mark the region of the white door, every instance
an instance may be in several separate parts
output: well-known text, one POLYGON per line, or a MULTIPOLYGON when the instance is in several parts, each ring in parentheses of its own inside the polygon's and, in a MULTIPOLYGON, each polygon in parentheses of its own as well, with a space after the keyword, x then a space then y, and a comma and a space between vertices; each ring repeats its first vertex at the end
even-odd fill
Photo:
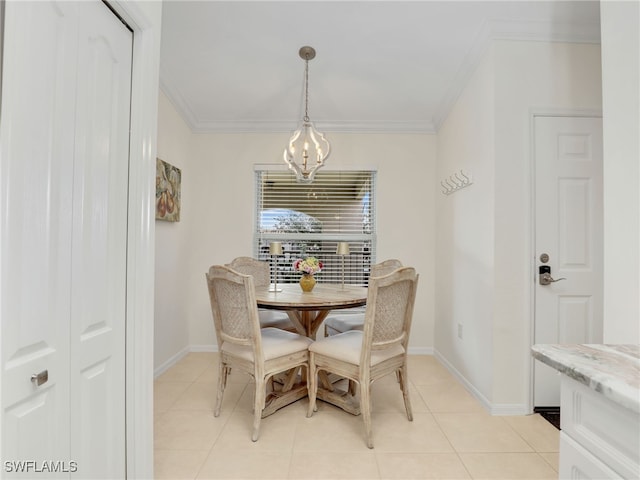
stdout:
MULTIPOLYGON (((7 2, 5 6, 0 134, 1 243, 1 285, 2 413, 2 460, 13 462, 50 459, 69 461, 69 375, 71 255, 71 223, 73 176, 73 149, 74 99, 77 44, 77 7, 72 4, 7 2), (30 375, 48 371, 48 380, 39 387, 32 383, 30 375)), ((1 467, 9 473, 20 468, 18 464, 1 467)))
MULTIPOLYGON (((534 343, 597 343, 602 341, 603 283, 602 124, 601 118, 585 117, 540 117, 534 119, 535 205, 535 245, 536 267, 534 343)), ((560 381, 557 371, 535 360, 534 365, 534 407, 551 407, 560 405, 560 381)))
POLYGON ((102 2, 81 3, 79 7, 80 14, 75 129, 71 295, 71 457, 78 462, 78 476, 82 478, 125 478, 125 353, 127 212, 130 94, 132 55, 132 34, 102 2))
POLYGON ((0 136, 1 244, 0 296, 2 337, 0 342, 1 378, 0 382, 3 473, 26 472, 46 478, 75 476, 81 478, 125 478, 124 359, 128 145, 132 35, 102 2, 9 2, 5 5, 0 136), (30 377, 43 372, 40 385, 30 377))

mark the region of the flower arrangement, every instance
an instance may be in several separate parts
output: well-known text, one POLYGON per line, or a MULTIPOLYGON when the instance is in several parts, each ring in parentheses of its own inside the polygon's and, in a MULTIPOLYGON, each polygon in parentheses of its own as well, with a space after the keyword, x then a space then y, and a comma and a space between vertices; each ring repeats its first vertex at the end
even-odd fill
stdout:
POLYGON ((294 261, 293 266, 294 270, 306 274, 313 275, 321 271, 323 267, 323 263, 314 257, 308 257, 304 259, 299 258, 294 261))

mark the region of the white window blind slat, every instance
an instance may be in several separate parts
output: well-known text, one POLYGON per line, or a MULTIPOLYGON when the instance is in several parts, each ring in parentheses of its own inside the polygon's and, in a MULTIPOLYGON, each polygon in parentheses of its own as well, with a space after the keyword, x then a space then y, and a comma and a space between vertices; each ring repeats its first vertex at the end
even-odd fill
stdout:
POLYGON ((274 169, 256 170, 256 202, 254 255, 258 258, 271 261, 273 269, 278 268, 278 283, 291 283, 299 281, 300 273, 293 271, 293 262, 298 258, 314 256, 323 262, 323 271, 315 276, 319 283, 342 283, 343 273, 345 284, 367 285, 371 263, 375 263, 375 188, 376 172, 372 170, 321 171, 317 173, 313 184, 300 184, 288 170, 274 169), (271 258, 269 254, 269 243, 279 241, 283 246, 283 255, 271 258), (344 257, 336 255, 337 243, 347 241, 350 246, 350 254, 344 257))

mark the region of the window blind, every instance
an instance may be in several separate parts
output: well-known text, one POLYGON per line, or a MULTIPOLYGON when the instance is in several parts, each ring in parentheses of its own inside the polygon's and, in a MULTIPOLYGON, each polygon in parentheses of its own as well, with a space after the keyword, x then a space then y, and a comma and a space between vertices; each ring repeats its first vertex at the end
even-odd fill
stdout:
POLYGON ((313 256, 323 262, 323 271, 315 276, 318 283, 341 283, 344 275, 344 284, 367 285, 370 267, 375 261, 376 230, 375 223, 375 170, 318 171, 312 184, 300 184, 289 170, 275 167, 256 168, 256 202, 254 254, 256 258, 271 261, 273 276, 277 267, 278 283, 291 283, 299 281, 300 273, 293 271, 293 262, 298 258, 313 256), (283 255, 270 257, 269 246, 272 241, 282 242, 283 255), (343 257, 335 253, 339 242, 349 242, 350 254, 343 257))

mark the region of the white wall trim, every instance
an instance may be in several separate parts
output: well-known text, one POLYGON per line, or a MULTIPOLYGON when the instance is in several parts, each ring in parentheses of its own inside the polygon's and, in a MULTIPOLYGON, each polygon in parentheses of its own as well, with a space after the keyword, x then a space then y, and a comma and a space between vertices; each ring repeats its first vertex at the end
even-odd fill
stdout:
POLYGON ((154 371, 154 379, 158 377, 175 365, 191 351, 188 347, 185 347, 156 368, 154 371))
POLYGON ((438 350, 434 350, 434 357, 459 381, 460 381, 467 391, 473 395, 487 411, 491 412, 492 406, 489 400, 471 383, 456 369, 454 365, 447 360, 438 350))
POLYGON ((432 356, 434 355, 434 351, 433 347, 415 347, 409 346, 407 351, 408 355, 428 355, 432 356))
POLYGON ((467 391, 478 400, 483 407, 492 415, 525 415, 531 412, 530 411, 525 404, 494 404, 488 399, 472 384, 439 352, 435 349, 434 356, 458 381, 460 381, 467 391))
MULTIPOLYGON (((531 107, 529 111, 529 173, 530 181, 527 186, 528 190, 526 197, 528 202, 527 209, 529 217, 527 224, 529 229, 527 237, 529 243, 526 249, 529 253, 529 276, 530 282, 526 299, 528 303, 529 319, 529 335, 528 344, 530 348, 535 342, 535 284, 537 277, 536 273, 535 228, 535 194, 536 190, 535 179, 535 117, 602 117, 602 109, 584 109, 576 108, 572 109, 549 107, 531 107)), ((527 354, 529 360, 527 401, 525 414, 532 413, 534 406, 534 371, 535 359, 531 356, 530 350, 527 354)))
POLYGON ((204 344, 200 345, 191 345, 188 347, 190 352, 218 352, 218 346, 216 345, 211 344, 207 345, 208 344, 204 344))
POLYGON ((131 103, 131 114, 127 270, 126 383, 126 435, 127 479, 153 478, 153 397, 154 277, 155 254, 154 195, 152 178, 154 174, 156 150, 161 6, 143 5, 136 1, 114 0, 110 5, 134 31, 131 103))

